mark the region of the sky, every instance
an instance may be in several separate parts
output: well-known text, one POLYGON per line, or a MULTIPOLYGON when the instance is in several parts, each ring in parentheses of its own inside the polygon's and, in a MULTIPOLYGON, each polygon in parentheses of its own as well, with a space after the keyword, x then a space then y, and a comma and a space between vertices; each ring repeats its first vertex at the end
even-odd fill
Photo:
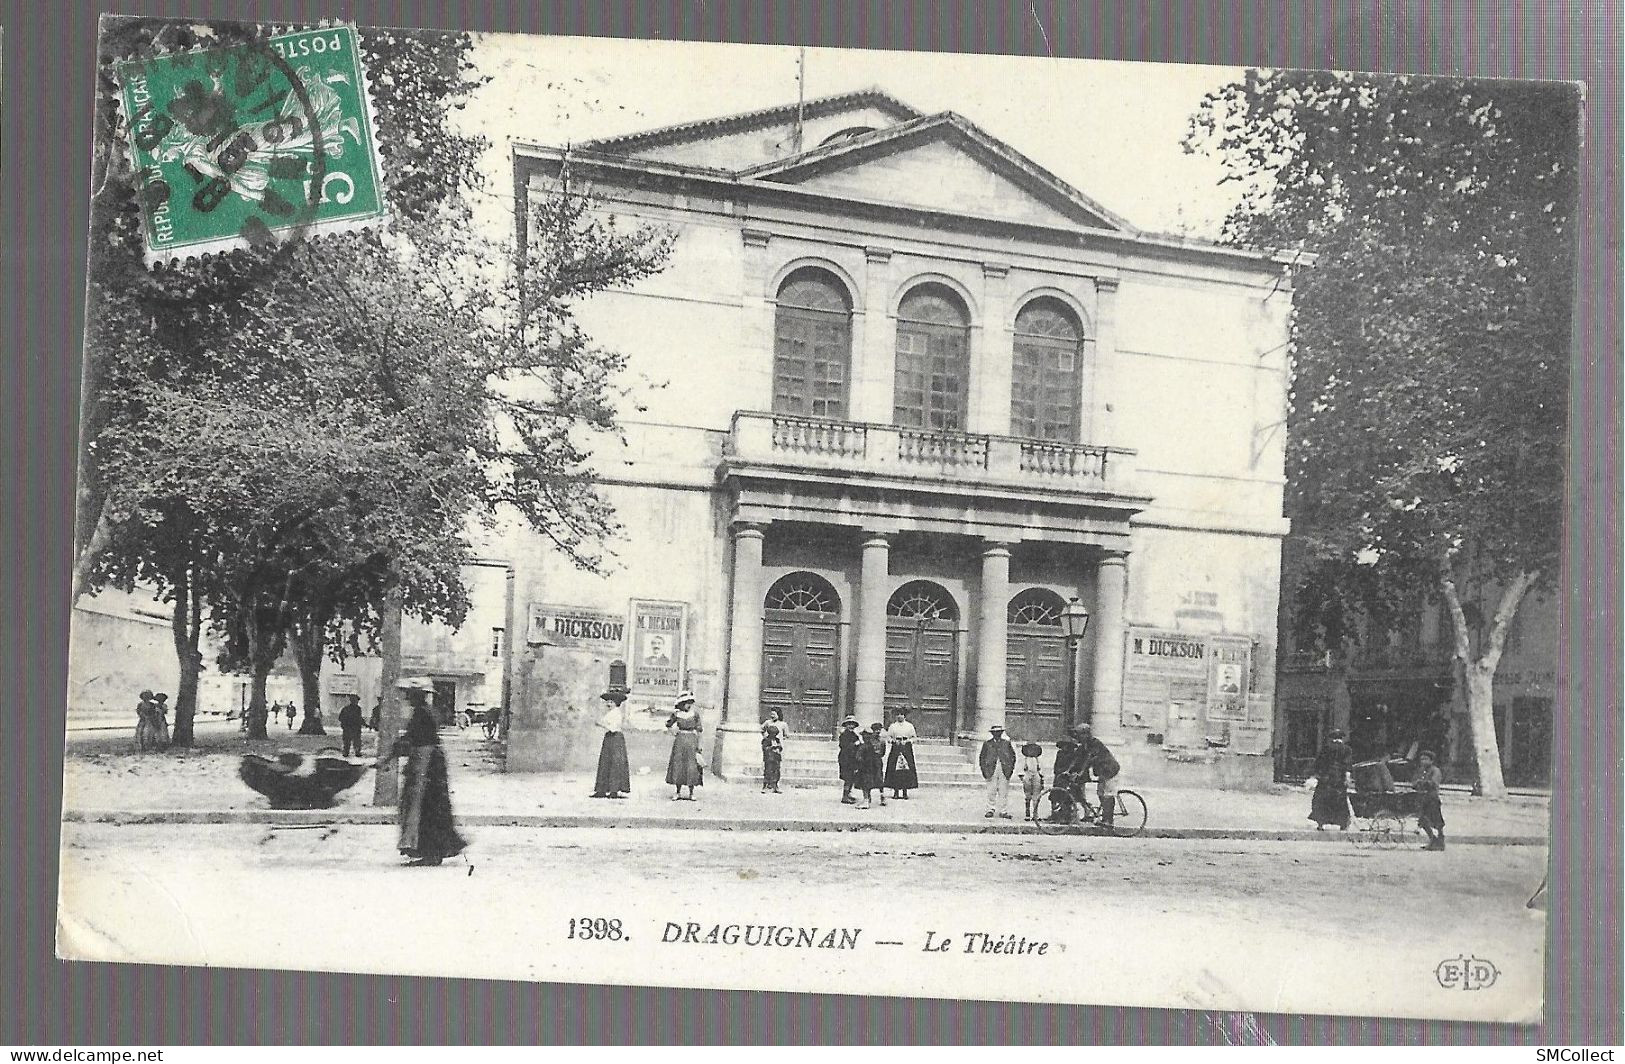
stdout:
MULTIPOLYGON (((1215 159, 1183 153, 1179 143, 1204 94, 1240 76, 1239 68, 1016 57, 807 48, 805 93, 808 99, 876 86, 924 113, 955 110, 1117 214, 1144 229, 1212 238, 1232 201, 1215 159)), ((790 47, 494 34, 477 36, 473 60, 490 81, 459 115, 463 129, 480 132, 492 142, 482 165, 489 182, 481 223, 512 226, 510 142, 519 140, 554 146, 796 102, 798 49, 790 47)))

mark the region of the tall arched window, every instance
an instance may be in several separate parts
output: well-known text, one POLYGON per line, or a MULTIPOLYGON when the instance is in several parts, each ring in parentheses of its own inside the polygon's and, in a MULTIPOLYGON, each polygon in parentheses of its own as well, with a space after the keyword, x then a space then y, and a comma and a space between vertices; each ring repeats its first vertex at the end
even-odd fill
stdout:
POLYGON ((894 424, 905 427, 944 431, 958 431, 964 428, 968 370, 969 313, 953 290, 938 284, 923 284, 909 292, 899 306, 895 363, 894 424))
POLYGON ((1011 435, 1072 443, 1079 440, 1081 395, 1080 375, 1084 336, 1076 315, 1064 304, 1052 298, 1037 298, 1024 306, 1015 319, 1012 377, 1011 435))
POLYGON ((812 266, 794 270, 779 288, 776 313, 773 411, 780 413, 833 418, 847 417, 851 337, 851 304, 846 291, 831 273, 812 266))

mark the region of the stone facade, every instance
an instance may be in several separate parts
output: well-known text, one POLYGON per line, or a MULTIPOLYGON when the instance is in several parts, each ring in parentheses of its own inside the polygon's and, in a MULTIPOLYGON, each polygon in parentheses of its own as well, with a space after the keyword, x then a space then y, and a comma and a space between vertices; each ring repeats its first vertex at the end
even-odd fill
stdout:
POLYGON ((578 573, 533 535, 514 531, 494 550, 515 564, 514 616, 542 604, 627 620, 623 640, 586 645, 530 631, 511 659, 512 769, 586 762, 611 661, 626 659, 633 678, 634 730, 658 731, 672 694, 647 658, 680 651, 679 676, 700 698, 718 772, 756 762, 759 716, 780 707, 798 733, 828 736, 849 712, 866 724, 906 705, 925 736, 967 743, 1006 721, 1017 739, 1054 740, 1066 726, 1089 718, 1138 781, 1255 787, 1270 782, 1280 546, 1289 278, 1270 258, 1142 233, 956 114, 924 115, 871 91, 810 102, 798 133, 793 106, 565 149, 517 145, 513 157, 522 206, 553 191, 563 169, 620 222, 665 226, 677 234, 670 267, 632 289, 598 294, 580 314, 594 340, 627 353, 641 411, 626 418, 626 445, 599 449, 599 473, 626 531, 608 576, 578 573), (1074 597, 1092 617, 1072 664, 1056 615, 1074 597), (1130 649, 1151 632, 1190 636, 1180 663, 1130 649), (661 603, 680 606, 680 639, 650 643, 639 622, 664 623, 661 603))

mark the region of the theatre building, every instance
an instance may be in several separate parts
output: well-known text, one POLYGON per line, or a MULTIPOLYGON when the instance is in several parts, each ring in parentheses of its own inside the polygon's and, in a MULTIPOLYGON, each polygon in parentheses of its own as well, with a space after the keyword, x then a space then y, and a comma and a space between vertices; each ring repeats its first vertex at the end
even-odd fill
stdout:
POLYGON ((1262 787, 1271 781, 1277 603, 1281 555, 1288 272, 1271 257, 1143 232, 959 114, 921 112, 874 90, 563 147, 518 144, 513 153, 521 241, 535 245, 526 208, 567 181, 623 224, 658 225, 676 234, 670 266, 644 283, 594 297, 580 312, 589 335, 629 356, 625 443, 596 443, 603 492, 625 527, 607 576, 577 572, 535 533, 513 533, 504 550, 515 566, 510 768, 539 768, 591 756, 610 661, 627 662, 635 725, 655 734, 679 688, 697 692, 715 772, 746 776, 760 763, 759 720, 781 709, 803 754, 823 751, 848 713, 866 725, 907 707, 920 734, 952 758, 1002 723, 1016 740, 1055 741, 1070 724, 1089 719, 1136 781, 1262 787), (1090 613, 1071 656, 1061 614, 1074 597, 1090 613))

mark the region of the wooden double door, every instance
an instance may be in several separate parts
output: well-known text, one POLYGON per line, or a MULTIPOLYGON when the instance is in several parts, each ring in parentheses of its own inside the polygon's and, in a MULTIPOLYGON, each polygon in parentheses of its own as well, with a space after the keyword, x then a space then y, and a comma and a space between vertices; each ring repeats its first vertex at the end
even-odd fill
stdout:
POLYGON ((1006 657, 1006 729, 1014 740, 1052 742, 1062 737, 1071 722, 1065 719, 1067 688, 1067 650, 1065 640, 1058 629, 1013 624, 1008 631, 1006 657))
POLYGON ((839 686, 840 632, 835 615, 821 615, 798 611, 767 609, 764 615, 762 672, 760 699, 761 710, 780 709, 791 733, 829 735, 835 731, 839 717, 837 693, 839 686))
POLYGON ((884 703, 888 720, 895 709, 908 709, 918 736, 928 738, 952 738, 957 721, 958 657, 958 634, 954 621, 901 617, 888 618, 884 703))

